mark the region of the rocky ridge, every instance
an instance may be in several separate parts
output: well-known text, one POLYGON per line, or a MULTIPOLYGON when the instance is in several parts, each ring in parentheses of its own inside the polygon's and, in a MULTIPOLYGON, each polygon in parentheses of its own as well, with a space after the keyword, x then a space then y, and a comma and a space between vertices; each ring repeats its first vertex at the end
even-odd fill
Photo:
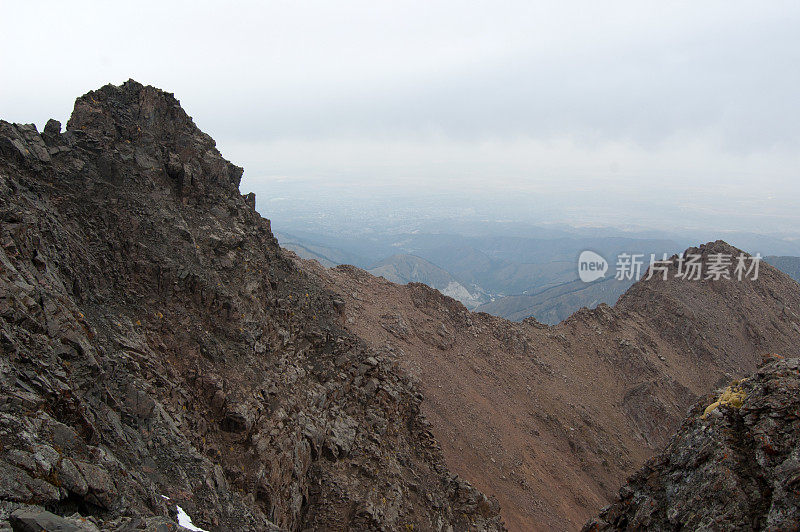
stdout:
MULTIPOLYGON (((556 326, 546 326, 529 318, 519 324, 486 314, 468 312, 463 305, 422 284, 398 286, 353 267, 323 268, 313 262, 294 259, 338 295, 343 304, 345 326, 372 345, 394 352, 401 366, 417 379, 426 399, 422 406, 450 467, 484 492, 497 496, 506 525, 513 530, 575 530, 611 501, 626 478, 670 441, 692 403, 713 389, 754 371, 763 353, 780 352, 792 357, 800 356, 800 295, 796 281, 762 262, 757 281, 750 278, 693 281, 677 278, 678 256, 670 259, 667 281, 658 276, 632 285, 615 306, 601 305, 594 310, 582 309, 556 326)), ((735 256, 741 252, 721 240, 686 250, 687 254, 700 254, 704 265, 718 252, 735 256)))
POLYGON ((129 80, 121 86, 108 85, 79 98, 65 131, 52 119, 40 134, 33 125, 0 124, 0 529, 25 525, 73 530, 173 530, 177 504, 201 527, 211 530, 403 529, 426 530, 501 530, 497 504, 447 470, 439 447, 420 411, 421 394, 387 351, 370 347, 340 326, 341 302, 282 254, 267 222, 254 211, 254 196, 238 194, 242 169, 223 159, 210 137, 198 129, 171 94, 129 80))

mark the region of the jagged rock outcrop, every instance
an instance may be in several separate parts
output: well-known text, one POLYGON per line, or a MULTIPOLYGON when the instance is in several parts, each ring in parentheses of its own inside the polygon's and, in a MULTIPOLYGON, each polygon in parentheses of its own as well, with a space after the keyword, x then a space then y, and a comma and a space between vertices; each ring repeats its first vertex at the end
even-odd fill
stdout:
POLYGON ((735 382, 727 389, 706 396, 691 409, 685 422, 663 452, 646 463, 622 488, 617 499, 584 527, 585 531, 614 530, 800 530, 800 359, 785 359, 770 355, 752 377, 735 382))
POLYGON ((40 135, 34 126, 0 122, 0 514, 0 527, 19 526, 20 516, 84 530, 161 530, 174 520, 177 503, 199 526, 211 530, 397 529, 434 530, 501 530, 497 504, 446 469, 440 450, 420 412, 421 396, 388 353, 373 349, 340 327, 341 302, 282 255, 266 221, 255 212, 253 197, 238 194, 242 170, 222 158, 210 137, 200 131, 171 94, 130 81, 120 86, 109 85, 79 98, 65 132, 52 120, 40 135))

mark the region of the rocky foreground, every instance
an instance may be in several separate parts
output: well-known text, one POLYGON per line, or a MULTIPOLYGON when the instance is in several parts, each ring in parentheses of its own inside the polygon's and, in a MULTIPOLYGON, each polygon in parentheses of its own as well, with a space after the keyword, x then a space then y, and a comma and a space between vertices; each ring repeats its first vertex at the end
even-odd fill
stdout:
POLYGON ((339 326, 342 304, 282 255, 266 221, 254 211, 254 197, 238 194, 242 170, 222 158, 210 137, 199 130, 171 94, 130 81, 120 86, 105 86, 78 99, 65 131, 53 120, 39 134, 34 126, 0 122, 0 517, 0 530, 174 530, 179 506, 198 527, 210 530, 500 530, 499 506, 446 468, 440 450, 420 412, 421 395, 393 362, 339 326))
POLYGON ((623 486, 617 499, 584 527, 584 531, 619 530, 800 530, 800 359, 783 359, 779 356, 769 357, 752 377, 735 382, 725 389, 704 398, 693 407, 686 421, 664 451, 652 459, 623 486))

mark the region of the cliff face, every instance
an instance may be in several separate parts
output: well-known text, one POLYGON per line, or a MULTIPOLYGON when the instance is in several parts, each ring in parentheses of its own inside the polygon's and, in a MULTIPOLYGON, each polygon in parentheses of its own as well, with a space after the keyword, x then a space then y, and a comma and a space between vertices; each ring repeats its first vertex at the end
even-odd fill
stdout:
POLYGON ((751 376, 703 398, 692 409, 678 432, 664 451, 644 465, 622 488, 617 499, 596 518, 585 525, 584 530, 699 530, 800 530, 800 385, 800 360, 772 356, 751 376))
POLYGON ((325 529, 500 529, 497 504, 446 469, 440 450, 420 412, 421 396, 386 353, 370 347, 340 327, 341 303, 282 254, 267 222, 254 211, 254 197, 238 195, 241 170, 221 157, 210 137, 199 130, 171 94, 130 81, 118 87, 109 85, 79 98, 65 132, 52 120, 40 135, 33 126, 0 123, 0 528, 32 519, 68 527, 133 530, 174 521, 176 503, 201 527, 214 530, 325 529))
MULTIPOLYGON (((678 259, 673 257, 666 282, 659 276, 636 283, 613 308, 603 304, 594 310, 583 309, 556 326, 545 326, 531 319, 516 323, 482 313, 469 313, 464 306, 421 284, 398 286, 349 266, 326 269, 307 261, 299 261, 343 300, 345 326, 374 346, 389 349, 408 372, 416 377, 426 398, 422 406, 450 467, 486 493, 497 495, 506 525, 513 530, 575 530, 612 500, 623 481, 671 439, 692 403, 712 389, 755 370, 763 352, 780 352, 793 357, 800 356, 800 291, 792 279, 762 262, 758 278, 698 281, 676 278, 678 259)), ((716 253, 738 255, 740 251, 719 240, 687 251, 701 256, 704 264, 716 253)))

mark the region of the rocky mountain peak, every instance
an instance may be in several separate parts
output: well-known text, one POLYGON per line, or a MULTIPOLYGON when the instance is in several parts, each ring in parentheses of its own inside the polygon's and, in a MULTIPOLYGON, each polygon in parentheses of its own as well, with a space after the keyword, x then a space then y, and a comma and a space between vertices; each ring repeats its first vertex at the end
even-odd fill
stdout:
POLYGON ((173 94, 132 80, 117 86, 109 84, 82 96, 76 100, 73 112, 66 129, 78 137, 84 137, 96 149, 108 152, 123 160, 132 158, 153 177, 163 174, 174 181, 181 194, 203 194, 217 189, 229 194, 237 193, 243 169, 230 163, 221 156, 213 139, 198 128, 173 94))
POLYGON ((209 136, 200 131, 171 94, 130 81, 120 86, 108 85, 79 98, 65 132, 52 120, 41 134, 32 126, 0 122, 0 530, 23 526, 38 530, 171 530, 182 511, 206 530, 304 530, 503 529, 496 502, 447 469, 441 450, 420 413, 421 395, 385 351, 372 349, 342 328, 333 295, 283 257, 266 221, 253 210, 252 196, 240 196, 237 187, 242 170, 223 159, 209 136))

